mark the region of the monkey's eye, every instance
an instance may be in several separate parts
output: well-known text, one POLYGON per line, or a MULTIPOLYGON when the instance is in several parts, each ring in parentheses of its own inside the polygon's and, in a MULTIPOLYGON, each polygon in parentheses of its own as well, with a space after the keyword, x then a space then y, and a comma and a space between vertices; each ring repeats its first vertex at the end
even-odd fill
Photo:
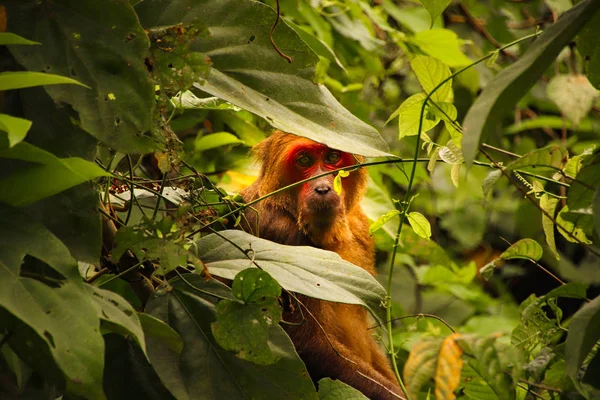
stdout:
POLYGON ((340 160, 341 156, 340 152, 338 151, 330 151, 326 154, 325 158, 325 162, 329 164, 334 164, 338 162, 340 160))
POLYGON ((300 154, 296 160, 297 164, 303 167, 308 167, 312 165, 313 163, 313 159, 308 155, 304 153, 302 154, 300 154))

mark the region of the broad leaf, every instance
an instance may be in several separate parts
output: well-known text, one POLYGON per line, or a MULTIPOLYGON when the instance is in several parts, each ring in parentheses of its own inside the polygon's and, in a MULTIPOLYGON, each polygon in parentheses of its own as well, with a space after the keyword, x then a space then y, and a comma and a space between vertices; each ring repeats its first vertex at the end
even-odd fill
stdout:
POLYGON ((304 365, 296 353, 292 342, 279 325, 274 325, 269 332, 269 344, 279 359, 274 365, 259 365, 240 359, 233 353, 223 349, 215 342, 211 329, 211 324, 216 318, 215 304, 217 299, 209 293, 214 293, 222 297, 228 291, 229 297, 233 298, 228 288, 216 281, 205 282, 199 275, 185 275, 185 281, 178 278, 170 281, 171 287, 159 291, 149 300, 145 312, 165 322, 179 334, 183 340, 185 351, 179 356, 154 339, 148 337, 148 351, 151 362, 164 384, 177 399, 205 399, 209 400, 246 398, 277 399, 316 399, 317 395, 304 365))
POLYGON ((0 148, 0 159, 4 158, 21 160, 30 162, 32 165, 0 179, 0 202, 15 206, 26 206, 46 197, 50 196, 87 181, 102 176, 110 176, 110 174, 93 163, 77 157, 65 158, 59 158, 48 152, 25 142, 21 142, 11 148, 0 148))
POLYGON ((452 80, 449 80, 434 92, 433 91, 441 82, 450 77, 451 73, 447 65, 435 58, 424 56, 416 56, 411 62, 411 66, 426 94, 431 94, 431 99, 435 102, 452 102, 453 100, 452 80))
POLYGON ((418 32, 411 38, 411 42, 417 45, 426 54, 439 59, 447 65, 452 68, 465 66, 473 63, 460 49, 462 42, 456 33, 447 29, 432 29, 418 32))
POLYGON ((417 235, 425 239, 430 240, 432 233, 430 224, 428 220, 421 213, 417 212, 411 212, 406 215, 406 217, 409 223, 417 235))
POLYGON ((596 154, 591 160, 585 162, 583 166, 576 175, 576 180, 572 182, 567 195, 567 204, 570 209, 588 208, 592 201, 595 189, 600 189, 600 154, 596 154))
POLYGON ((439 353, 435 376, 435 391, 436 399, 455 399, 454 391, 458 388, 460 381, 460 373, 462 368, 463 362, 461 358, 463 351, 458 345, 455 340, 460 334, 453 334, 444 339, 439 353))
POLYGON ((403 375, 405 384, 408 394, 412 398, 417 398, 419 391, 423 385, 435 376, 438 356, 443 342, 442 338, 424 338, 414 345, 404 366, 403 375))
POLYGON ((546 29, 519 60, 509 67, 501 71, 488 85, 469 110, 463 123, 464 132, 463 147, 466 162, 470 167, 478 150, 480 142, 486 140, 488 134, 494 131, 499 124, 500 119, 513 110, 514 105, 535 83, 541 75, 554 61, 560 52, 581 29, 600 7, 600 2, 593 0, 586 0, 581 2, 560 17, 557 22, 546 29))
POLYGON ((578 126, 581 121, 589 112, 600 94, 597 89, 592 86, 585 75, 558 75, 552 78, 547 87, 547 92, 548 96, 559 108, 566 117, 572 122, 574 126, 578 126))
POLYGON ((9 115, 5 114, 0 114, 0 130, 7 132, 8 136, 9 147, 12 147, 20 142, 24 139, 32 124, 31 121, 21 118, 13 117, 9 115))
POLYGON ((75 84, 88 89, 90 88, 76 80, 63 76, 52 74, 39 72, 25 71, 19 71, 17 72, 4 72, 0 73, 0 90, 8 90, 48 85, 69 84, 75 84))
POLYGON ((533 151, 514 161, 506 165, 506 170, 519 170, 538 173, 554 173, 561 169, 567 159, 568 152, 562 147, 555 145, 533 151))
POLYGON ((286 23, 280 22, 273 35, 275 43, 279 43, 281 50, 293 59, 291 64, 277 54, 270 42, 269 33, 271 24, 265 21, 275 21, 275 11, 262 3, 245 0, 196 1, 192 6, 187 0, 176 0, 168 3, 156 0, 145 0, 136 7, 140 19, 145 28, 175 25, 182 22, 186 24, 199 19, 208 29, 211 37, 197 40, 189 49, 207 55, 212 63, 212 68, 204 84, 196 84, 197 88, 263 117, 274 127, 324 143, 331 147, 366 156, 387 156, 388 146, 375 129, 359 120, 340 105, 325 87, 314 83, 314 70, 319 58, 286 23))
POLYGON ((382 316, 381 300, 385 297, 385 290, 368 272, 344 260, 336 253, 305 246, 288 246, 261 239, 241 231, 229 230, 209 235, 197 241, 198 251, 211 274, 232 280, 238 272, 250 267, 255 267, 254 263, 267 272, 285 289, 323 300, 363 305, 367 307, 376 315, 382 316), (246 250, 251 251, 250 255, 244 254, 246 250))
POLYGON ((440 16, 441 16, 446 7, 450 4, 451 0, 420 0, 420 2, 430 15, 432 23, 431 25, 433 28, 433 22, 440 16))
POLYGON ((577 45, 577 49, 581 56, 586 62, 585 69, 587 75, 591 83, 598 89, 600 89, 600 47, 597 40, 600 33, 600 13, 597 12, 593 17, 583 28, 578 36, 577 45))
POLYGON ((318 389, 319 400, 369 400, 362 393, 350 386, 339 380, 333 380, 329 378, 324 378, 318 381, 318 389))
POLYGON ((157 147, 152 119, 155 112, 154 87, 143 60, 148 56, 149 41, 129 2, 112 0, 108 3, 102 2, 70 0, 49 3, 32 0, 5 0, 8 18, 8 30, 41 43, 41 46, 10 46, 11 51, 20 64, 32 71, 42 71, 76 79, 92 89, 68 85, 50 86, 45 88, 55 101, 70 104, 78 113, 82 128, 101 141, 120 151, 143 153, 150 152, 157 147))

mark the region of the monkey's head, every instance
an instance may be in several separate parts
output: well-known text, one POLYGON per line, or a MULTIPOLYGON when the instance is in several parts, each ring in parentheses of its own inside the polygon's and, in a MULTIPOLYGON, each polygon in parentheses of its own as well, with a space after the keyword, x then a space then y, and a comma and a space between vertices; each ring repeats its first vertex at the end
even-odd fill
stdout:
MULTIPOLYGON (((262 164, 259 180, 259 197, 291 184, 340 168, 358 164, 362 161, 362 157, 330 148, 323 144, 291 134, 278 131, 255 147, 254 153, 262 164)), ((286 210, 296 218, 301 229, 311 236, 330 230, 340 224, 346 224, 345 215, 358 205, 365 191, 366 183, 366 170, 359 168, 342 180, 342 192, 338 195, 334 189, 334 173, 310 181, 268 199, 275 206, 286 210)))

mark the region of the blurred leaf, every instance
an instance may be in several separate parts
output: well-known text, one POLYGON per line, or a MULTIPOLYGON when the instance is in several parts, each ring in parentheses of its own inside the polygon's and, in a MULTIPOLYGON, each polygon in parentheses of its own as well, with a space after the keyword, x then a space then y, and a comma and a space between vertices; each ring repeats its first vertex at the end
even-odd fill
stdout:
POLYGON ((145 28, 189 23, 197 19, 207 26, 211 37, 197 39, 189 50, 202 53, 209 57, 213 65, 204 85, 196 84, 197 88, 232 103, 265 119, 276 128, 315 140, 337 149, 367 156, 388 156, 388 146, 375 129, 361 121, 340 105, 326 88, 313 82, 315 66, 320 59, 285 23, 280 23, 275 33, 275 42, 285 44, 282 50, 294 59, 291 65, 274 51, 269 38, 270 25, 263 22, 276 19, 273 9, 261 3, 244 0, 198 1, 191 7, 186 0, 178 0, 168 3, 156 0, 145 0, 136 7, 140 19, 145 28))
POLYGON ((600 338, 600 297, 596 297, 594 300, 583 305, 572 318, 569 325, 569 331, 566 342, 565 354, 566 360, 566 373, 574 379, 578 378, 580 368, 586 359, 589 353, 600 338))
POLYGON ((558 75, 552 78, 547 87, 548 98, 554 102, 565 116, 577 127, 583 118, 588 114, 594 104, 600 93, 589 82, 586 75, 558 75))
POLYGON ((199 152, 209 150, 228 145, 244 143, 239 138, 232 134, 227 132, 219 132, 197 137, 194 143, 195 150, 199 152))
MULTIPOLYGON (((556 259, 560 261, 560 257, 556 248, 554 233, 554 222, 542 212, 542 224, 546 240, 546 242, 556 259)), ((540 200, 540 207, 547 213, 551 216, 554 217, 559 198, 552 197, 547 194, 543 194, 540 200)))
POLYGON ((560 146, 554 145, 548 147, 536 150, 529 153, 514 161, 507 164, 504 170, 520 170, 529 172, 542 173, 547 172, 554 173, 563 168, 568 156, 567 150, 560 146))
POLYGON ((570 209, 576 210, 576 209, 589 207, 592 202, 595 190, 600 189, 600 154, 596 154, 593 158, 586 161, 575 177, 577 179, 572 182, 567 195, 567 204, 570 209))
POLYGON ((220 110, 227 110, 240 111, 240 108, 232 104, 217 97, 199 98, 190 91, 189 90, 181 93, 171 98, 171 105, 176 108, 181 109, 197 109, 220 110))
POLYGON ((343 70, 345 71, 345 68, 341 61, 338 58, 333 50, 323 41, 309 32, 305 27, 298 25, 289 19, 285 19, 285 23, 296 32, 305 43, 310 47, 313 52, 335 64, 343 70))
POLYGON ((222 284, 214 280, 206 282, 199 275, 186 278, 187 283, 177 278, 170 281, 170 287, 158 291, 149 301, 146 307, 146 312, 168 324, 182 337, 185 351, 178 356, 159 342, 149 339, 148 351, 151 362, 164 384, 177 399, 204 399, 208 400, 227 399, 256 398, 277 400, 283 397, 290 400, 313 399, 317 398, 313 384, 304 365, 296 353, 291 341, 279 325, 274 323, 269 329, 269 347, 279 359, 277 363, 270 365, 252 364, 223 349, 215 342, 210 325, 216 320, 215 299, 212 293, 233 299, 230 290, 222 284))
POLYGON ((16 72, 0 72, 0 90, 9 90, 39 86, 47 85, 70 84, 78 85, 89 89, 88 86, 76 80, 63 76, 40 72, 24 71, 20 71, 16 72))
POLYGON ((431 17, 432 25, 433 27, 433 22, 440 16, 441 16, 446 7, 450 4, 451 0, 419 0, 419 1, 429 13, 431 17))
POLYGON ((330 378, 324 378, 318 381, 318 388, 319 400, 369 400, 361 392, 339 380, 334 380, 330 378))
POLYGON ((423 52, 433 57, 437 58, 447 65, 452 68, 462 67, 473 63, 460 49, 461 43, 456 33, 450 30, 444 29, 433 29, 419 32, 418 32, 409 40, 420 48, 423 52))
POLYGON ((13 147, 24 139, 32 125, 31 121, 21 118, 13 117, 9 115, 5 114, 0 114, 0 130, 7 132, 8 136, 9 147, 13 147))
POLYGON ((13 33, 7 32, 0 32, 0 45, 38 45, 41 43, 31 41, 13 33))
POLYGON ((10 50, 20 64, 30 71, 44 71, 46 76, 52 73, 76 79, 92 89, 87 88, 61 85, 44 87, 56 103, 69 103, 77 112, 81 127, 99 140, 120 151, 135 153, 146 153, 158 148, 157 128, 153 122, 156 104, 153 85, 144 62, 148 55, 149 41, 133 9, 128 2, 112 0, 107 4, 103 2, 68 0, 59 2, 41 3, 35 0, 9 0, 4 2, 7 8, 9 30, 32 40, 42 42, 42 46, 11 46, 10 50))
POLYGON ((482 184, 482 188, 484 196, 485 197, 487 197, 493 190, 493 188, 497 181, 503 176, 502 171, 498 170, 493 170, 487 175, 482 184))
POLYGON ((198 251, 211 274, 232 280, 238 272, 257 264, 263 270, 267 272, 285 289, 323 300, 362 305, 366 306, 374 315, 382 318, 381 300, 385 297, 385 290, 367 271, 344 260, 336 253, 305 246, 288 246, 261 239, 241 231, 228 230, 209 235, 197 241, 198 251), (245 250, 252 249, 250 257, 231 244, 233 243, 245 250))
POLYGON ((446 146, 440 148, 439 153, 439 157, 445 162, 449 164, 456 165, 462 164, 464 161, 462 150, 460 147, 460 141, 458 144, 453 140, 449 140, 446 146))
POLYGON ((107 172, 95 164, 77 157, 65 158, 59 158, 44 150, 25 142, 21 142, 11 148, 0 148, 0 159, 4 158, 28 161, 34 164, 33 165, 0 179, 0 202, 20 207, 25 206, 84 182, 102 176, 111 176, 107 172))
POLYGON ((444 339, 439 353, 435 376, 435 392, 436 400, 453 400, 457 397, 453 394, 460 384, 461 371, 463 363, 461 358, 463 351, 454 340, 460 334, 452 334, 444 339))
POLYGON ((449 80, 434 92, 433 89, 446 79, 450 77, 451 73, 447 65, 435 58, 431 57, 417 55, 411 62, 411 66, 419 81, 425 93, 429 94, 433 92, 430 98, 435 102, 453 102, 452 80, 449 80))
POLYGON ((431 227, 429 221, 421 213, 417 212, 409 212, 406 216, 409 223, 417 235, 425 239, 430 240, 431 236, 431 227))
POLYGON ((418 236, 413 229, 406 225, 405 224, 402 228, 400 240, 401 244, 401 251, 420 259, 425 260, 432 264, 437 264, 445 266, 449 266, 451 262, 450 258, 443 248, 433 241, 424 239, 418 236))
MULTIPOLYGON (((401 8, 391 1, 389 0, 384 0, 380 3, 385 11, 402 26, 413 32, 419 32, 428 30, 432 27, 430 15, 426 9, 418 6, 414 7, 405 6, 401 8)), ((440 15, 433 23, 433 27, 438 28, 443 28, 444 26, 443 20, 440 15)))
POLYGON ((463 123, 464 132, 463 149, 467 165, 470 166, 476 155, 480 142, 487 140, 487 134, 494 132, 500 120, 535 83, 539 77, 554 61, 559 53, 573 38, 600 7, 600 2, 593 0, 584 0, 563 15, 552 25, 545 30, 520 59, 509 67, 503 70, 492 80, 467 113, 463 123))
MULTIPOLYGON (((570 121, 558 116, 545 115, 534 118, 525 120, 509 126, 505 130, 505 134, 513 134, 521 132, 543 128, 560 129, 564 127, 571 130, 575 129, 574 124, 570 121)), ((577 127, 576 127, 577 132, 590 132, 594 131, 596 122, 590 119, 583 119, 577 127)))
POLYGON ((403 373, 404 381, 408 394, 409 398, 417 398, 421 387, 431 379, 433 379, 436 372, 436 367, 439 353, 442 347, 443 338, 423 338, 412 347, 404 368, 403 373))
POLYGON ((600 237, 600 188, 596 190, 593 198, 592 205, 593 214, 594 218, 594 222, 595 232, 598 237, 600 237))

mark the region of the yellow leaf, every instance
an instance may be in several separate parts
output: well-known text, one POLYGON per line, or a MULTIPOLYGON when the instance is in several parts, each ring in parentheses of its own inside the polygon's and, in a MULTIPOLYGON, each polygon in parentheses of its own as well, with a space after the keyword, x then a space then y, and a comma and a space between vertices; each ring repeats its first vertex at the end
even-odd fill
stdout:
POLYGON ((437 367, 435 375, 435 396, 436 400, 454 400, 456 397, 454 393, 460 382, 461 371, 463 363, 461 358, 462 350, 455 341, 460 335, 458 334, 452 334, 446 338, 443 342, 439 353, 437 367))

